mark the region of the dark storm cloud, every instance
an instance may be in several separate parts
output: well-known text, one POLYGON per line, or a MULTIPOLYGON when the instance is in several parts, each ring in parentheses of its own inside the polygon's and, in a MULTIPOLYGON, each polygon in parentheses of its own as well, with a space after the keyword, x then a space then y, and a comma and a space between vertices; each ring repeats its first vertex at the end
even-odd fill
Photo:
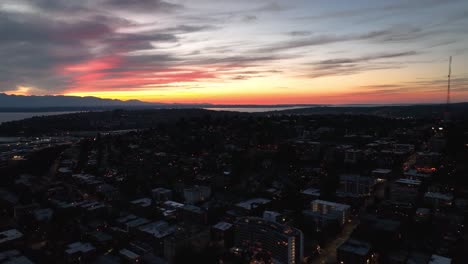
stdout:
POLYGON ((342 58, 336 59, 324 60, 314 63, 315 64, 328 65, 345 64, 356 63, 365 62, 373 60, 386 59, 400 57, 417 55, 419 53, 415 51, 406 51, 408 52, 390 53, 377 54, 373 55, 365 56, 357 58, 342 58))
POLYGON ((439 7, 459 3, 465 0, 412 0, 413 1, 395 2, 387 2, 391 4, 379 5, 378 1, 376 6, 367 7, 363 8, 363 7, 351 9, 344 9, 336 11, 327 12, 317 15, 306 16, 298 17, 295 19, 306 20, 317 20, 342 18, 356 17, 360 17, 372 14, 372 15, 377 14, 380 16, 393 15, 397 12, 414 12, 415 10, 419 10, 439 7))
POLYGON ((177 33, 189 33, 201 31, 210 30, 212 30, 218 28, 212 25, 180 25, 178 26, 164 29, 164 31, 168 32, 177 33))
POLYGON ((63 23, 60 25, 56 22, 37 17, 32 17, 17 19, 10 15, 0 13, 0 55, 2 59, 0 66, 0 77, 1 83, 0 90, 11 90, 17 85, 33 85, 51 87, 63 86, 64 82, 61 78, 50 78, 55 75, 53 71, 56 66, 65 63, 76 62, 85 59, 91 55, 86 47, 84 47, 76 41, 78 37, 82 40, 98 38, 111 32, 107 26, 99 23, 87 23, 69 24, 63 23), (70 32, 76 33, 70 36, 70 32), (91 26, 91 30, 86 29, 91 26))
POLYGON ((328 65, 325 65, 314 67, 310 70, 310 74, 304 76, 310 78, 315 78, 335 76, 341 76, 357 74, 357 73, 370 71, 374 70, 395 69, 404 67, 403 65, 395 64, 374 64, 370 65, 358 64, 332 64, 328 65))
POLYGON ((116 26, 122 24, 122 20, 116 19, 112 20, 108 18, 99 17, 95 17, 91 19, 73 22, 62 21, 49 19, 45 17, 37 15, 23 16, 19 16, 11 14, 0 13, 0 43, 11 42, 51 43, 56 44, 70 44, 70 42, 81 42, 96 39, 100 39, 113 34, 116 26))
POLYGON ((39 8, 53 12, 57 11, 60 12, 71 12, 78 13, 91 11, 90 10, 89 6, 88 8, 88 3, 92 3, 92 1, 88 0, 73 1, 63 0, 29 0, 28 3, 39 8))
POLYGON ((395 69, 404 67, 404 64, 395 63, 386 61, 384 60, 389 59, 418 55, 419 53, 415 51, 407 51, 407 52, 375 54, 356 58, 341 58, 325 60, 312 63, 313 67, 310 69, 311 73, 307 75, 310 78, 315 78, 333 76, 338 76, 354 74, 365 71, 387 69, 395 69))
POLYGON ((143 42, 148 43, 146 42, 156 41, 173 42, 177 41, 177 37, 172 34, 153 32, 152 33, 136 34, 132 34, 128 33, 124 34, 119 34, 117 33, 112 35, 109 39, 105 39, 111 42, 117 42, 117 44, 122 44, 122 42, 134 43, 135 42, 143 42))
POLYGON ((92 12, 98 9, 113 9, 130 11, 147 12, 150 10, 153 12, 171 12, 181 8, 183 6, 160 0, 75 0, 30 0, 28 2, 44 10, 52 11, 61 13, 70 12, 92 12))
POLYGON ((35 16, 19 18, 8 14, 0 13, 0 55, 2 59, 0 66, 0 81, 1 79, 0 91, 12 90, 18 85, 33 85, 47 88, 53 91, 56 89, 60 90, 67 84, 67 80, 61 77, 51 77, 56 75, 54 71, 58 65, 69 63, 75 63, 88 58, 92 56, 88 48, 80 43, 81 41, 94 40, 109 35, 112 31, 109 26, 103 24, 95 21, 80 22, 75 24, 64 23, 60 23, 35 16))
POLYGON ((105 0, 101 1, 104 6, 113 8, 128 9, 136 11, 148 12, 148 10, 156 10, 162 12, 174 11, 181 8, 183 6, 160 0, 105 0))
POLYGON ((124 67, 120 68, 109 69, 108 71, 117 72, 121 71, 136 70, 154 70, 156 71, 162 69, 167 68, 171 66, 180 64, 182 60, 177 57, 170 54, 152 54, 154 55, 134 56, 126 56, 125 59, 126 63, 124 67))
MULTIPOLYGON (((445 78, 441 78, 439 79, 418 80, 413 82, 407 83, 407 85, 410 85, 422 87, 427 87, 440 90, 441 87, 447 87, 447 79, 445 78)), ((467 91, 468 89, 468 77, 453 77, 451 80, 451 87, 452 91, 467 91)))
POLYGON ((260 12, 279 12, 287 10, 288 8, 287 6, 279 4, 278 2, 272 2, 265 4, 257 8, 253 9, 253 11, 260 12))
MULTIPOLYGON (((428 79, 412 81, 408 82, 404 82, 396 84, 382 84, 359 86, 354 90, 353 95, 359 95, 363 96, 368 95, 380 95, 399 94, 403 94, 409 92, 429 92, 444 93, 447 86, 447 79, 442 78, 440 79, 428 79)), ((457 78, 453 78, 452 81, 451 90, 455 93, 460 92, 464 92, 468 91, 468 78, 464 77, 457 78)))
POLYGON ((331 34, 315 35, 311 36, 275 44, 270 46, 263 47, 256 50, 256 52, 265 53, 272 53, 279 52, 292 49, 323 45, 328 44, 343 42, 363 40, 368 40, 380 38, 388 35, 391 33, 387 30, 382 30, 378 31, 372 31, 362 34, 353 34, 345 35, 331 34))
POLYGON ((291 36, 296 36, 294 37, 300 36, 298 37, 308 36, 312 34, 312 32, 308 31, 293 31, 286 33, 291 36))
POLYGON ((258 17, 254 15, 245 15, 242 20, 245 22, 252 22, 258 20, 258 17))
POLYGON ((283 73, 283 71, 277 70, 265 70, 263 71, 259 70, 255 71, 254 70, 250 71, 233 71, 233 76, 230 78, 233 80, 245 80, 253 78, 264 77, 271 76, 269 75, 273 74, 283 73))
POLYGON ((211 57, 201 58, 200 63, 203 64, 240 64, 240 65, 259 62, 277 60, 281 58, 278 56, 257 56, 251 55, 253 56, 228 56, 219 58, 215 58, 211 57))
POLYGON ((345 34, 323 34, 317 35, 307 31, 299 31, 287 33, 288 35, 293 36, 292 40, 286 41, 264 46, 254 50, 254 52, 263 53, 275 53, 295 49, 331 44, 356 41, 365 41, 377 44, 402 43, 407 43, 415 41, 419 41, 443 34, 445 32, 441 29, 433 29, 429 28, 425 29, 419 27, 405 26, 396 26, 385 29, 370 31, 365 33, 345 34))
POLYGON ((144 10, 146 8, 167 12, 182 7, 162 1, 145 0, 141 1, 123 1, 117 0, 95 1, 66 1, 38 0, 30 2, 36 7, 54 14, 72 12, 70 19, 33 13, 10 13, 0 10, 0 55, 2 59, 0 66, 0 92, 15 90, 17 86, 32 86, 43 89, 43 93, 54 93, 62 91, 75 81, 66 75, 59 73, 69 65, 78 65, 107 56, 121 55, 124 62, 111 69, 104 69, 99 74, 106 73, 102 76, 109 79, 114 75, 123 72, 149 70, 157 70, 174 64, 178 61, 172 54, 164 54, 137 56, 125 56, 124 53, 154 49, 152 43, 165 42, 177 43, 178 39, 177 35, 213 29, 215 27, 207 25, 186 25, 182 24, 171 27, 133 33, 124 33, 116 31, 120 27, 130 27, 136 25, 132 21, 111 15, 105 12, 98 13, 90 11, 91 7, 111 6, 115 8, 144 10), (72 16, 82 11, 88 15, 79 18, 72 16))
POLYGON ((57 47, 52 44, 35 44, 27 42, 20 43, 4 43, 0 44, 0 56, 2 59, 0 66, 0 91, 14 90, 17 85, 29 86, 46 87, 50 92, 59 91, 65 87, 69 82, 66 78, 56 74, 55 70, 57 66, 65 63, 78 62, 85 58, 90 56, 88 51, 79 46, 67 46, 64 52, 67 55, 55 54, 51 50, 64 49, 64 47, 57 47))

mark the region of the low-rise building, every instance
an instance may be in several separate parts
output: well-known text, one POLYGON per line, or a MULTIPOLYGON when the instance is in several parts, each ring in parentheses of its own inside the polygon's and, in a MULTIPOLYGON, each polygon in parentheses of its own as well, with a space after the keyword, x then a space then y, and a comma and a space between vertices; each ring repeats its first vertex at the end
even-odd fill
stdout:
POLYGON ((176 226, 172 225, 165 221, 158 221, 156 222, 152 222, 138 227, 139 234, 140 234, 142 239, 150 243, 157 252, 162 252, 163 248, 163 242, 166 237, 172 234, 177 230, 176 226))
POLYGON ((451 206, 454 198, 452 194, 446 194, 438 192, 426 192, 424 195, 424 202, 434 208, 446 207, 451 206))
POLYGON ((234 229, 232 224, 231 223, 223 222, 219 222, 211 227, 211 240, 217 242, 221 243, 222 247, 228 248, 233 246, 234 238, 234 229))
POLYGON ((208 186, 199 186, 197 185, 190 188, 185 188, 183 194, 184 192, 184 198, 186 203, 189 204, 194 204, 208 200, 211 195, 211 188, 208 186))
POLYGON ((280 223, 283 218, 282 219, 282 214, 278 213, 280 212, 270 211, 264 211, 263 214, 263 219, 274 222, 280 223))
POLYGON ((98 185, 96 188, 96 193, 101 196, 104 200, 108 201, 112 201, 117 200, 120 198, 120 193, 118 189, 110 184, 104 183, 105 184, 98 185))
POLYGON ((254 198, 236 204, 236 208, 241 212, 243 212, 249 215, 260 215, 271 201, 270 199, 262 198, 254 198))
POLYGON ((203 209, 197 206, 191 205, 185 205, 179 209, 178 212, 178 219, 182 221, 187 224, 198 224, 202 225, 207 223, 207 212, 203 209))
POLYGON ((431 213, 431 210, 428 208, 417 208, 415 213, 414 220, 419 223, 429 221, 431 213))
POLYGON ((83 262, 89 259, 95 254, 96 250, 96 249, 91 243, 75 242, 76 243, 69 244, 66 249, 65 252, 65 257, 66 261, 70 263, 83 262))
POLYGON ((371 175, 378 180, 380 179, 383 180, 387 180, 391 178, 392 174, 392 170, 390 169, 386 169, 378 168, 380 169, 376 169, 372 170, 371 175))
POLYGON ((364 154, 361 150, 354 149, 350 149, 345 151, 344 161, 345 163, 354 164, 358 163, 362 158, 363 158, 364 154))
POLYGON ((19 245, 23 237, 22 233, 16 229, 11 229, 0 232, 0 249, 5 248, 13 248, 19 245))
POLYGON ((340 176, 340 185, 337 191, 338 196, 350 197, 354 197, 369 196, 371 193, 376 182, 375 179, 355 174, 344 174, 340 176))
POLYGON ((278 263, 297 264, 301 263, 303 256, 303 235, 301 231, 292 227, 265 220, 265 219, 253 217, 245 217, 237 220, 234 225, 235 227, 235 246, 246 249, 257 247, 260 249, 271 253, 271 257, 278 263))
POLYGON ((168 189, 159 187, 160 188, 154 188, 151 192, 153 200, 157 202, 163 202, 168 201, 172 199, 172 191, 168 189))
POLYGON ((445 257, 437 255, 432 255, 430 259, 428 264, 451 264, 453 259, 445 257))
POLYGON ((154 212, 153 208, 153 204, 152 199, 148 198, 143 198, 135 200, 134 200, 130 202, 132 212, 140 216, 148 217, 151 216, 154 212))
POLYGON ((125 248, 124 248, 119 251, 119 256, 127 263, 139 263, 141 259, 141 256, 138 254, 132 251, 125 248))
POLYGON ((335 224, 339 226, 344 225, 350 216, 350 206, 345 204, 336 203, 322 200, 314 200, 311 204, 311 209, 303 211, 304 218, 308 221, 312 221, 314 223, 315 231, 320 231, 328 226, 335 224))
POLYGON ((414 202, 418 195, 421 182, 420 180, 403 179, 399 179, 394 182, 391 186, 390 193, 390 198, 392 201, 410 203, 414 203, 414 202))
POLYGON ((345 264, 370 264, 375 263, 373 256, 371 252, 371 245, 365 242, 353 239, 349 239, 337 248, 337 257, 338 263, 345 264))
POLYGON ((308 188, 302 191, 301 194, 304 200, 304 205, 309 205, 311 201, 315 200, 320 198, 320 190, 316 188, 311 188, 313 187, 309 188, 308 188))
POLYGON ((6 251, 0 252, 0 263, 5 264, 35 264, 30 259, 23 255, 17 250, 10 250, 6 251))

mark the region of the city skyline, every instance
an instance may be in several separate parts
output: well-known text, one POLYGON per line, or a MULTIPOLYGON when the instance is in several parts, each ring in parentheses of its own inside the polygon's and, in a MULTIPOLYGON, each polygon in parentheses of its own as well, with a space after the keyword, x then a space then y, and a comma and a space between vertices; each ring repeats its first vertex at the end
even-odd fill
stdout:
POLYGON ((453 56, 452 75, 452 102, 468 101, 468 74, 466 70, 468 58, 468 2, 459 0, 443 1, 430 0, 404 1, 332 1, 277 1, 257 0, 225 1, 203 0, 195 1, 175 0, 167 1, 155 0, 133 1, 111 0, 89 1, 7 0, 0 3, 0 52, 4 61, 0 66, 0 92, 21 95, 70 95, 169 103, 258 104, 354 104, 445 103, 449 55, 453 56))

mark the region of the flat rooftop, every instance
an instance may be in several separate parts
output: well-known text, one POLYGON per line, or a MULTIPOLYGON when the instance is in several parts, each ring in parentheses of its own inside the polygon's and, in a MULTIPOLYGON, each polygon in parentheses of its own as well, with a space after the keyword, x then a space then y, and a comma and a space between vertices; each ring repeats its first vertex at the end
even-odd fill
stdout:
POLYGON ((116 222, 121 223, 125 223, 129 221, 133 220, 137 218, 137 216, 132 214, 128 214, 130 215, 127 215, 120 217, 116 219, 116 222))
POLYGON ((370 244, 357 240, 353 239, 349 239, 340 246, 339 246, 338 250, 349 252, 362 256, 367 256, 365 255, 369 254, 370 248, 370 244))
POLYGON ((3 264, 35 264, 31 261, 26 257, 22 255, 21 254, 18 250, 10 250, 6 251, 0 252, 0 262, 3 264))
POLYGON ((159 221, 157 222, 153 222, 137 228, 141 231, 151 235, 154 237, 158 238, 162 238, 167 236, 175 232, 177 227, 169 225, 166 221, 159 221))
POLYGON ((350 208, 350 206, 346 204, 342 204, 328 201, 322 200, 315 200, 311 202, 313 203, 320 204, 328 206, 334 207, 335 210, 337 210, 341 211, 346 210, 350 208))
POLYGON ((129 250, 124 248, 119 251, 119 253, 129 259, 130 259, 134 260, 140 257, 141 256, 137 254, 132 251, 129 250))
POLYGON ((204 212, 200 207, 192 205, 184 205, 182 208, 183 210, 188 211, 199 214, 204 213, 204 212))
POLYGON ((15 229, 11 229, 9 230, 5 230, 7 231, 0 232, 0 244, 3 243, 17 239, 22 237, 23 235, 22 233, 15 229))
POLYGON ((241 207, 245 209, 250 210, 254 208, 258 207, 258 205, 267 204, 271 202, 271 200, 270 199, 262 198, 255 198, 245 201, 241 202, 236 204, 236 206, 241 207))
POLYGON ((166 207, 175 208, 179 208, 184 206, 184 204, 173 201, 167 201, 162 204, 166 207))
POLYGON ((388 169, 382 169, 378 168, 380 169, 375 169, 371 172, 374 173, 383 174, 387 174, 392 172, 392 170, 388 169))
POLYGON ((406 179, 402 178, 403 179, 398 179, 398 180, 394 182, 400 184, 413 185, 420 185, 421 183, 421 181, 419 180, 406 179))
POLYGON ((146 224, 150 222, 148 219, 144 218, 137 218, 135 219, 125 223, 128 227, 136 227, 146 224))
POLYGON ((54 212, 52 209, 48 208, 43 208, 45 209, 38 209, 33 211, 34 216, 38 221, 49 220, 52 216, 54 212))
POLYGON ((426 192, 424 196, 425 198, 429 198, 443 200, 449 201, 453 200, 453 195, 449 194, 445 194, 437 192, 426 192))
POLYGON ((418 172, 418 171, 414 169, 410 169, 412 170, 409 170, 405 172, 404 173, 405 176, 407 176, 419 178, 429 178, 430 176, 430 174, 418 172))
POLYGON ((66 247, 69 248, 64 251, 68 254, 72 254, 80 252, 83 253, 91 252, 91 251, 95 250, 95 248, 92 244, 88 243, 77 242, 70 244, 66 247))
POLYGON ((308 188, 304 190, 301 193, 305 195, 316 196, 320 196, 320 190, 316 188, 308 188))
POLYGON ((268 216, 273 217, 277 217, 281 215, 279 212, 271 211, 264 211, 263 215, 263 219, 264 218, 268 216))
POLYGON ((212 227, 223 231, 227 230, 233 226, 232 224, 225 222, 219 222, 212 227))
POLYGON ((437 255, 432 255, 430 260, 428 264, 451 264, 452 260, 449 258, 437 255))
POLYGON ((132 204, 137 205, 143 207, 147 207, 151 206, 152 202, 153 201, 149 198, 142 198, 140 199, 139 199, 131 201, 132 204))
POLYGON ((241 217, 236 220, 236 224, 245 225, 250 225, 253 227, 260 228, 264 228, 270 231, 273 231, 281 233, 282 235, 291 236, 302 236, 302 232, 300 230, 293 227, 275 222, 261 218, 255 217, 241 217))
POLYGON ((155 193, 168 193, 173 191, 170 190, 165 188, 160 187, 152 189, 152 192, 155 193))
POLYGON ((416 213, 417 214, 423 215, 428 214, 430 214, 431 210, 428 208, 417 208, 416 213))

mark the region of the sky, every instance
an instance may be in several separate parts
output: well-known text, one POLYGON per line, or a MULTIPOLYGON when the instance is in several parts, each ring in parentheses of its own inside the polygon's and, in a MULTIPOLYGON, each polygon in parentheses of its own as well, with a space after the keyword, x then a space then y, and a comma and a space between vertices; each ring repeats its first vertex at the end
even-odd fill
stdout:
POLYGON ((453 55, 451 102, 468 102, 468 0, 413 0, 409 1, 349 0, 338 1, 328 0, 81 0, 0 0, 0 93, 23 95, 59 95, 92 96, 125 100, 134 99, 151 102, 179 103, 250 104, 365 104, 442 103, 446 100, 447 80, 449 57, 453 55))

